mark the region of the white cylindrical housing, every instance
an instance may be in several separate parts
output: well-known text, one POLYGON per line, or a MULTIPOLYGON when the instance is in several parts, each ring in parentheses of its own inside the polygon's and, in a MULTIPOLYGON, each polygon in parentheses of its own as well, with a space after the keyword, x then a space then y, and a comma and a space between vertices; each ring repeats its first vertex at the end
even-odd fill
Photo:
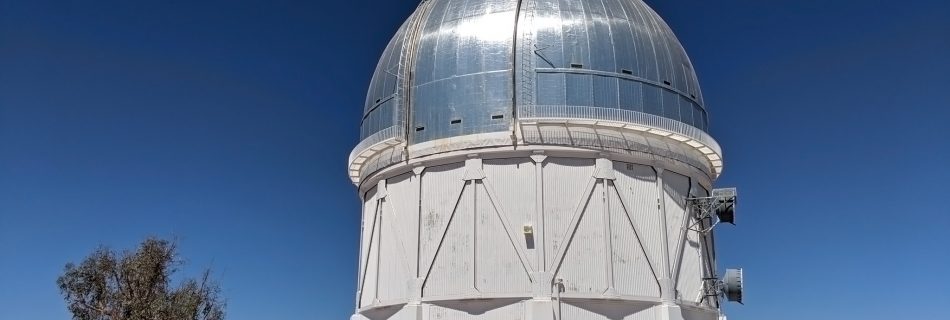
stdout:
POLYGON ((397 165, 383 171, 362 189, 363 227, 357 319, 553 319, 556 310, 566 319, 660 319, 659 314, 675 312, 685 319, 715 319, 719 316, 716 297, 703 297, 703 278, 715 275, 710 235, 688 230, 688 226, 697 222, 686 213, 685 198, 708 196, 709 178, 688 166, 632 156, 566 148, 500 148, 466 152, 397 165))

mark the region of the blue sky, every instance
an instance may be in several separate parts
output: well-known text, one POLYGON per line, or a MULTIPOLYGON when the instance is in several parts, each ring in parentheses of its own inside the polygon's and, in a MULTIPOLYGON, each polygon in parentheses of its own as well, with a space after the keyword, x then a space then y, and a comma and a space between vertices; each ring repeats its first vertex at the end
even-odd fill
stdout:
MULTIPOLYGON (((69 319, 54 282, 64 263, 79 260, 100 244, 126 249, 150 234, 178 238, 191 275, 199 268, 213 267, 224 286, 230 319, 347 319, 353 308, 359 225, 359 199, 345 175, 345 159, 358 137, 358 124, 366 87, 382 48, 417 1, 61 1, 0 1, 0 319, 69 319)), ((933 319, 945 317, 950 281, 943 276, 950 267, 950 211, 943 202, 950 172, 950 1, 648 0, 674 29, 696 65, 711 114, 711 132, 725 148, 726 170, 718 185, 740 187, 739 226, 718 229, 719 264, 745 267, 748 286, 746 306, 727 305, 730 319, 933 319)))

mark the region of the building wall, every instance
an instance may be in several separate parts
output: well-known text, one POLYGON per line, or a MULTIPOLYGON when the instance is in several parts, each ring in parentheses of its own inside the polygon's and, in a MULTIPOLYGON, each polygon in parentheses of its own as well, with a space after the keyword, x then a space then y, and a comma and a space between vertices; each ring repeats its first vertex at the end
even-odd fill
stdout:
POLYGON ((552 315, 559 309, 563 319, 656 319, 665 279, 673 279, 676 302, 699 312, 684 312, 684 319, 715 319, 718 314, 714 299, 702 299, 702 278, 712 275, 709 237, 685 228, 694 222, 685 211, 685 198, 691 195, 707 195, 707 191, 696 179, 652 165, 589 158, 533 155, 521 157, 465 160, 392 174, 364 192, 357 318, 373 319, 535 319, 536 314, 552 315), (563 283, 560 292, 550 284, 557 280, 563 283), (528 307, 530 301, 548 301, 537 306, 528 307))

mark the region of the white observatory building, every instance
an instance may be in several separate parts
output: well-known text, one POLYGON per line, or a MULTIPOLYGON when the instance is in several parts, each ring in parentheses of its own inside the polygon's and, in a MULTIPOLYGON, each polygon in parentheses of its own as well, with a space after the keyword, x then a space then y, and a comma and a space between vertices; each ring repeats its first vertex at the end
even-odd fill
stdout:
POLYGON ((362 199, 362 226, 356 308, 351 320, 714 320, 722 318, 720 302, 741 300, 742 270, 718 271, 712 228, 721 222, 734 222, 735 189, 712 189, 723 168, 722 150, 708 132, 708 114, 693 66, 670 27, 641 0, 423 0, 392 38, 381 57, 369 87, 361 123, 361 140, 349 157, 348 172, 362 199))

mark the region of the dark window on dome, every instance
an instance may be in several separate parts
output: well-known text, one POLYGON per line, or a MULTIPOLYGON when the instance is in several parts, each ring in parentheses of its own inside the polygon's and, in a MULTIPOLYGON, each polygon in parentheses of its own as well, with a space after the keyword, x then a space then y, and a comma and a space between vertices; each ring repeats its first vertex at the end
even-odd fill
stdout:
POLYGON ((450 121, 450 124, 459 124, 463 121, 460 119, 454 119, 450 121))
POLYGON ((415 131, 417 131, 417 132, 425 130, 425 127, 423 126, 417 126, 416 128, 415 126, 415 131))
POLYGON ((583 68, 583 65, 578 63, 571 63, 570 66, 572 68, 583 68))
POLYGON ((621 73, 629 75, 632 75, 633 74, 631 70, 626 69, 622 69, 621 72, 621 73))
POLYGON ((668 86, 672 85, 671 84, 671 82, 667 80, 664 80, 663 83, 668 86))
POLYGON ((504 115, 493 115, 492 114, 491 119, 503 119, 504 117, 504 115))

